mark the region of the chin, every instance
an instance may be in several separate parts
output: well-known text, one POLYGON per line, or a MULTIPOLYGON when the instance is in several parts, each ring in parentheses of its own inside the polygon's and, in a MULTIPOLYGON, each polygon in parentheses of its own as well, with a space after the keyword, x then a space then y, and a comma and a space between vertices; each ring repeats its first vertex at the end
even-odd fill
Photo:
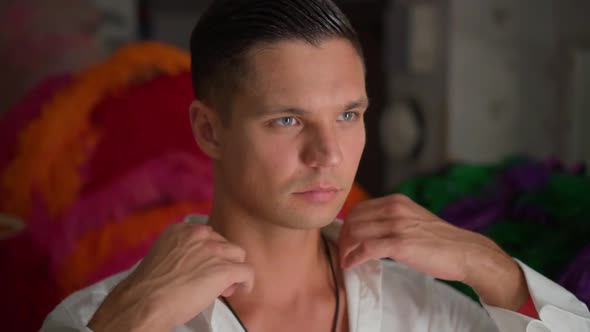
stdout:
POLYGON ((277 218, 283 222, 280 223, 287 227, 295 229, 316 229, 324 227, 328 225, 334 221, 340 209, 340 205, 334 206, 334 204, 328 204, 330 205, 318 206, 300 206, 296 209, 290 211, 287 215, 280 216, 277 218))

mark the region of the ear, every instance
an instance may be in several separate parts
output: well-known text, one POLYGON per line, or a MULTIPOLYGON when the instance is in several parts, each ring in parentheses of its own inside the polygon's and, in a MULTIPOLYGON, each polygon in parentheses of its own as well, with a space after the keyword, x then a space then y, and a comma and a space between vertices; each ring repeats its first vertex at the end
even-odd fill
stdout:
POLYGON ((191 104, 189 112, 193 136, 195 140, 203 152, 210 156, 213 159, 218 159, 220 154, 220 143, 219 139, 221 136, 221 124, 219 116, 216 112, 203 103, 195 99, 191 104))

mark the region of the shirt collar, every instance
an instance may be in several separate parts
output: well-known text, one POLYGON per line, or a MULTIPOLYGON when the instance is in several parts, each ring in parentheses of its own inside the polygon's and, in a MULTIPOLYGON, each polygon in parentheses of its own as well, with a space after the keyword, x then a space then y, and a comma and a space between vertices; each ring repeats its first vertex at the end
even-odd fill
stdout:
MULTIPOLYGON (((382 310, 382 263, 377 260, 372 260, 348 270, 344 271, 344 278, 347 300, 347 308, 349 323, 349 328, 351 332, 377 332, 381 330, 382 310)), ((220 300, 215 300, 208 308, 201 313, 200 318, 206 320, 212 331, 241 331, 238 323, 229 310, 220 300)), ((332 243, 337 243, 342 226, 343 220, 337 219, 328 225, 322 228, 322 232, 332 243)), ((203 224, 207 224, 207 217, 200 215, 189 215, 184 222, 198 222, 203 224)))

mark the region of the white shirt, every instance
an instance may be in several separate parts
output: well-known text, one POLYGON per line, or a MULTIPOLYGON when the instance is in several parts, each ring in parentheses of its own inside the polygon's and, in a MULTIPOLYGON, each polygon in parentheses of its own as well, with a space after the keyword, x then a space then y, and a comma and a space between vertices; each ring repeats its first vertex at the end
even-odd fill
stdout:
MULTIPOLYGON (((469 298, 429 276, 396 262, 374 260, 358 266, 344 272, 350 332, 385 332, 462 331, 543 332, 547 331, 590 332, 590 314, 586 305, 565 289, 517 260, 523 270, 532 299, 541 319, 536 320, 518 313, 484 304, 483 308, 469 298)), ((129 270, 113 276, 69 296, 50 313, 41 328, 41 332, 90 331, 86 325, 98 307, 113 288, 131 272, 129 270)), ((221 300, 215 300, 211 305, 184 325, 174 328, 173 332, 244 332, 238 321, 221 300)), ((337 220, 321 230, 329 240, 336 242, 342 222, 337 220)), ((206 216, 189 216, 186 220, 206 223, 206 216)))

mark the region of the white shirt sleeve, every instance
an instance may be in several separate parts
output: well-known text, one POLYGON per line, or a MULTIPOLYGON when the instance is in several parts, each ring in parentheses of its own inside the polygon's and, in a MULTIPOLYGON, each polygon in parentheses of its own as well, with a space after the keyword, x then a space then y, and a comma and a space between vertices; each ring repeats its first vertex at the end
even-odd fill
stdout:
POLYGON ((46 318, 39 332, 71 332, 75 331, 84 332, 93 332, 86 326, 100 305, 115 286, 128 275, 131 269, 108 278, 87 288, 78 291, 70 295, 51 312, 46 318))
POLYGON ((48 315, 44 322, 42 328, 41 326, 40 332, 72 332, 76 331, 81 332, 92 332, 80 319, 71 314, 66 306, 59 305, 48 315))
POLYGON ((382 261, 385 267, 383 277, 383 331, 404 331, 421 332, 425 331, 450 332, 499 332, 498 328, 487 312, 475 301, 448 285, 437 280, 430 276, 412 269, 400 263, 388 261, 382 261))
POLYGON ((564 288, 540 274, 518 260, 516 260, 522 269, 524 273, 529 291, 534 304, 539 315, 540 321, 515 312, 484 304, 483 305, 490 315, 498 327, 500 331, 505 332, 519 331, 536 332, 544 332, 548 331, 555 332, 590 332, 590 313, 586 305, 564 288))
POLYGON ((384 311, 384 331, 388 331, 392 327, 399 327, 405 331, 439 331, 518 332, 590 332, 590 314, 586 305, 564 288, 530 268, 521 262, 516 260, 523 270, 530 294, 541 319, 534 319, 516 312, 483 304, 481 306, 471 299, 444 283, 440 282, 429 276, 413 270, 398 263, 385 262, 383 305, 384 311))
MULTIPOLYGON (((441 282, 434 280, 430 295, 433 300, 428 311, 430 314, 429 324, 433 327, 445 326, 445 329, 440 331, 460 331, 469 332, 473 331, 482 332, 496 332, 500 331, 488 314, 477 302, 459 292, 450 286, 441 282)), ((432 331, 438 331, 433 328, 432 331)), ((510 330, 512 332, 516 330, 510 330)))

